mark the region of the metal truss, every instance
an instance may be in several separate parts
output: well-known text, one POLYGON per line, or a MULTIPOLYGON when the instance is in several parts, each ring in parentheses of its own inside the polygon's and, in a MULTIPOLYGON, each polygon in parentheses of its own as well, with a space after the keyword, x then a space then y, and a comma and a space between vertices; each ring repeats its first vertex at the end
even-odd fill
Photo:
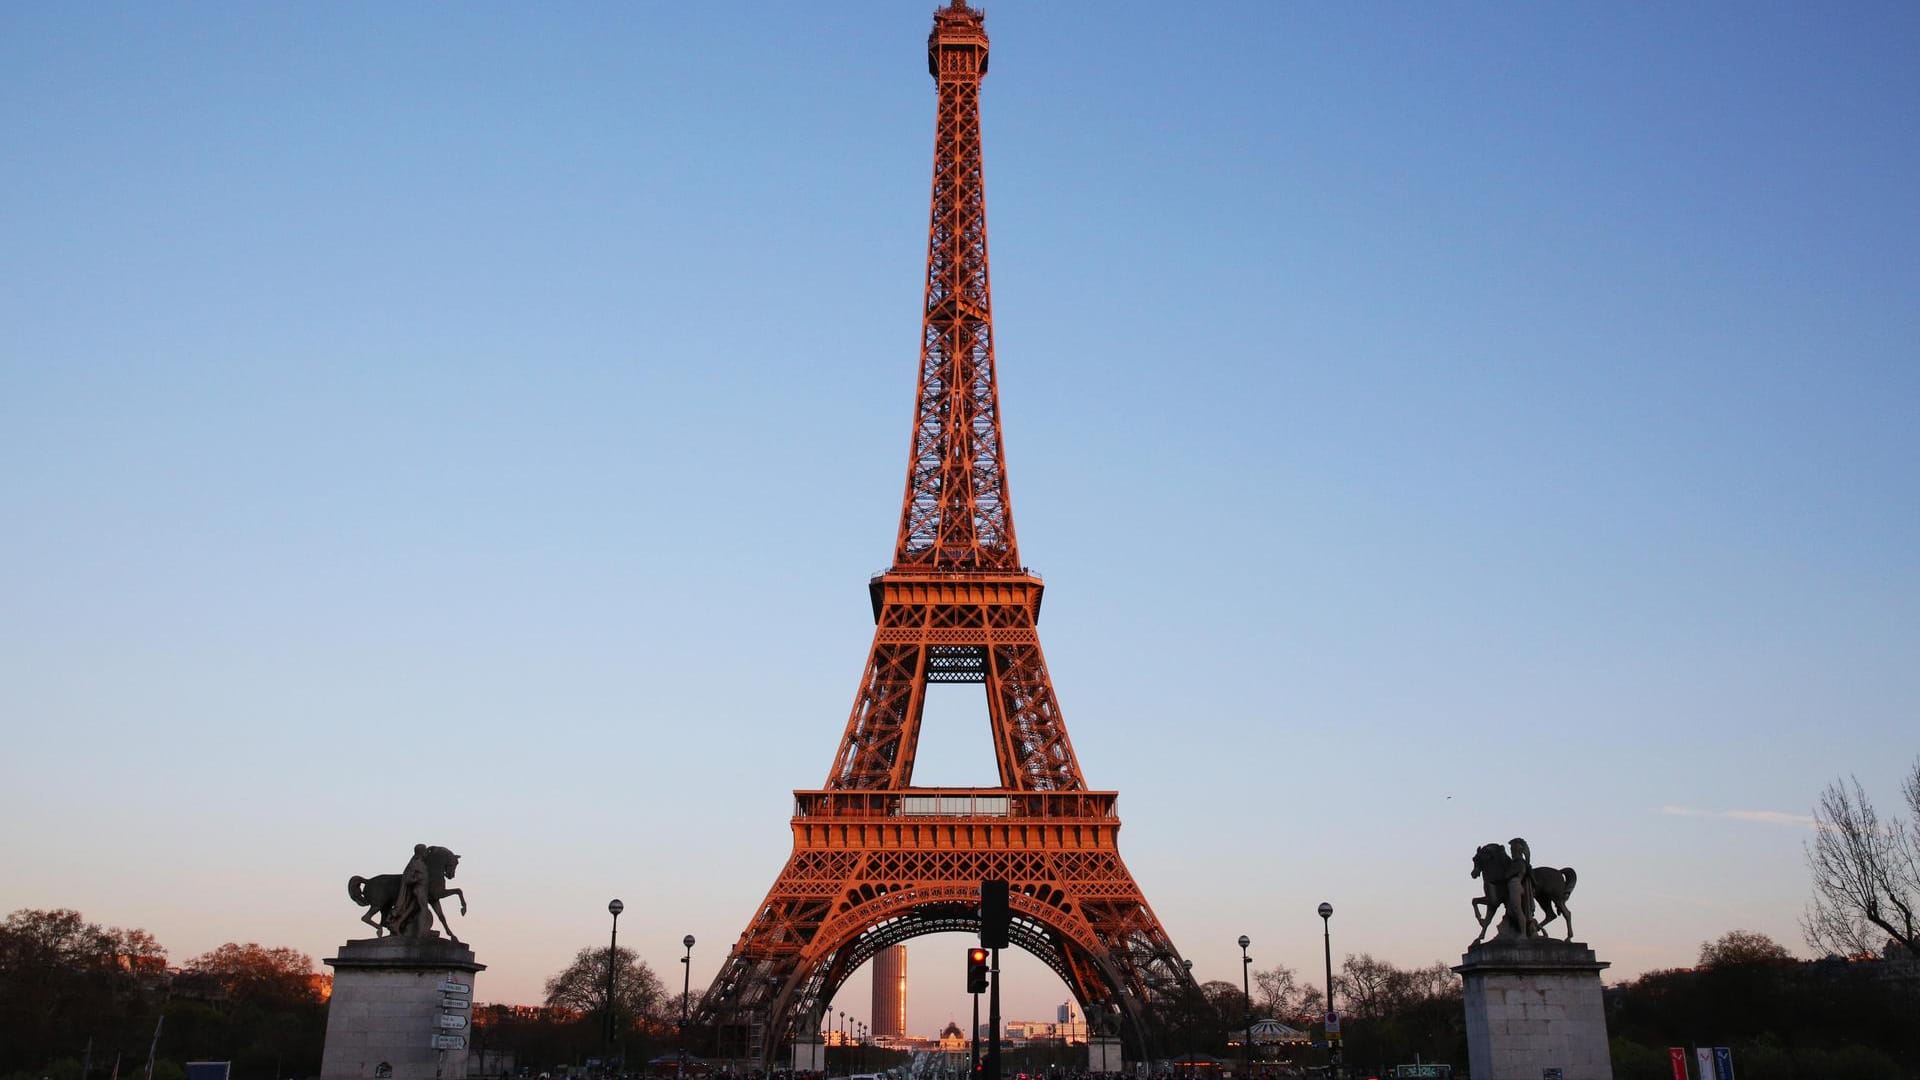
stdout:
POLYGON ((989 61, 983 14, 961 4, 937 11, 928 47, 930 71, 936 80, 938 104, 922 338, 911 454, 894 564, 898 568, 1015 570, 1020 566, 1007 491, 992 334, 984 177, 978 107, 980 82, 989 61))
POLYGON ((978 930, 978 893, 983 880, 1008 880, 1015 917, 1012 942, 1041 959, 1063 980, 1092 1021, 1118 1029, 1136 1056, 1153 1053, 1159 1012, 1197 988, 1117 851, 1116 793, 1088 791, 1066 731, 1036 630, 1044 586, 1019 560, 1007 490, 994 361, 978 97, 989 53, 982 13, 954 0, 936 13, 928 48, 938 105, 924 316, 911 455, 893 566, 869 582, 876 632, 842 738, 823 789, 795 792, 792 855, 701 1001, 696 1018, 716 1033, 721 1054, 741 1047, 768 1066, 782 1036, 814 1032, 844 980, 879 949, 930 933, 978 930), (983 685, 999 772, 998 788, 918 789, 911 784, 927 690, 935 682, 983 685))
POLYGON ((1190 976, 1118 854, 1114 792, 998 795, 998 789, 910 789, 892 792, 796 792, 795 851, 700 1005, 700 1020, 723 1027, 766 1015, 774 1032, 814 1030, 844 980, 881 948, 930 933, 978 930, 978 882, 998 878, 1010 882, 1014 945, 1038 957, 1059 976, 1090 1016, 1112 1018, 1140 1053, 1152 1048, 1156 1012, 1191 986, 1190 976), (947 803, 960 804, 962 813, 941 813, 947 803))

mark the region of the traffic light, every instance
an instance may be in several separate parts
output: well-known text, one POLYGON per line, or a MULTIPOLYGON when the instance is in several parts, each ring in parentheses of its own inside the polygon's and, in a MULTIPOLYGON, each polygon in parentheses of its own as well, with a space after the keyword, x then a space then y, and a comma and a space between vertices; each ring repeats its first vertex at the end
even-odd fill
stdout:
POLYGON ((988 988, 988 949, 975 947, 968 950, 967 957, 967 991, 971 994, 984 993, 988 988))
POLYGON ((1010 948, 1010 915, 1008 883, 1002 879, 981 882, 980 917, 981 922, 980 937, 981 945, 990 948, 1010 948))

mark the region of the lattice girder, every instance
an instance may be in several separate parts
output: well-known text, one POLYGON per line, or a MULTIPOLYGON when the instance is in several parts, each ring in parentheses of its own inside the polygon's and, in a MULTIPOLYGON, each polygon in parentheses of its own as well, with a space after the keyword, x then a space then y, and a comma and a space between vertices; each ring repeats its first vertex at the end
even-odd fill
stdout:
POLYGON ((837 752, 822 789, 795 792, 792 854, 703 999, 697 1016, 718 1033, 759 1031, 740 1042, 770 1052, 770 1040, 789 1030, 812 1032, 841 983, 878 948, 930 932, 977 931, 980 882, 1008 880, 1016 919, 1013 941, 1050 965, 1092 1018, 1120 1019, 1135 1055, 1150 1048, 1156 1007, 1197 989, 1118 853, 1115 794, 1086 789, 1036 633, 1044 585, 1020 563, 1008 493, 992 323, 979 94, 990 51, 981 13, 958 0, 936 12, 927 52, 938 104, 923 313, 907 477, 893 564, 868 583, 876 631, 837 752), (928 688, 934 682, 982 685, 998 771, 994 789, 926 789, 911 786, 928 688))
POLYGON ((877 629, 827 786, 870 789, 904 789, 911 784, 928 683, 983 682, 1001 785, 1014 790, 1073 790, 1085 787, 1048 675, 1036 625, 1044 586, 1036 576, 1026 573, 929 577, 890 570, 874 580, 877 629))
POLYGON ((910 789, 898 792, 796 792, 795 851, 699 1007, 702 1021, 722 1025, 756 1015, 771 1018, 776 1034, 818 1021, 845 979, 881 947, 926 934, 953 931, 978 932, 978 883, 989 878, 1009 881, 1015 944, 1046 962, 1090 1015, 1119 1014, 1137 1045, 1145 1041, 1154 1007, 1191 984, 1180 960, 1118 854, 1112 792, 1013 795, 998 789, 910 789), (944 805, 942 799, 1006 808, 994 816, 888 813, 889 808, 944 805))
POLYGON ((937 86, 936 138, 916 409, 906 489, 894 563, 896 568, 1015 570, 1020 565, 1007 489, 993 344, 982 144, 978 108, 979 89, 990 55, 980 12, 962 7, 939 11, 929 43, 929 67, 937 86))

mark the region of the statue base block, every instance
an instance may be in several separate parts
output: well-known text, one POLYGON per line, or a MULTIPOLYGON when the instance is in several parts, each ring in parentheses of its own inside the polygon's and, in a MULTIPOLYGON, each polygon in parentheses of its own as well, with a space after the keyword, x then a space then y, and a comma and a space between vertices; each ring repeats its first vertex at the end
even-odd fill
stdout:
POLYGON ((469 947, 438 937, 388 937, 347 941, 336 957, 322 961, 334 970, 320 1080, 462 1080, 466 1077, 474 975, 486 966, 477 963, 469 947))
POLYGON ((1470 1072, 1474 1080, 1613 1080, 1602 998, 1600 971, 1609 965, 1596 959, 1594 952, 1584 944, 1536 938, 1523 940, 1492 941, 1471 947, 1454 971, 1462 976, 1470 1072))
POLYGON ((1088 1071, 1096 1073, 1118 1073, 1123 1070, 1122 1049, 1121 1039, 1101 1036, 1092 1036, 1087 1041, 1088 1059, 1088 1071))
POLYGON ((825 1046, 817 1036, 810 1038, 796 1038, 792 1047, 791 1068, 796 1072, 811 1072, 824 1074, 826 1067, 825 1046))

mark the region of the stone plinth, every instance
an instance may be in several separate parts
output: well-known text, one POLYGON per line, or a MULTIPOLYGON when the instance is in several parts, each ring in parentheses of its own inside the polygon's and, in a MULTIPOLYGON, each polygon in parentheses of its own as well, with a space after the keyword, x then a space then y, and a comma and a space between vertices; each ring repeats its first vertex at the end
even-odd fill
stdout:
POLYGON ((809 1072, 824 1073, 826 1069, 825 1046, 817 1036, 796 1038, 792 1046, 791 1068, 797 1072, 809 1072))
POLYGON ((1613 1080, 1599 974, 1608 964, 1597 960, 1593 951, 1584 944, 1537 938, 1529 940, 1498 940, 1471 947, 1454 970, 1463 977, 1470 1071, 1474 1080, 1542 1080, 1557 1074, 1560 1080, 1613 1080))
POLYGON ((348 941, 336 957, 322 961, 335 969, 320 1080, 462 1080, 466 1077, 474 975, 483 968, 468 947, 437 937, 389 937, 348 941))
POLYGON ((1123 1069, 1121 1039, 1104 1036, 1091 1036, 1087 1042, 1088 1058, 1088 1071, 1096 1073, 1120 1073, 1123 1069))

